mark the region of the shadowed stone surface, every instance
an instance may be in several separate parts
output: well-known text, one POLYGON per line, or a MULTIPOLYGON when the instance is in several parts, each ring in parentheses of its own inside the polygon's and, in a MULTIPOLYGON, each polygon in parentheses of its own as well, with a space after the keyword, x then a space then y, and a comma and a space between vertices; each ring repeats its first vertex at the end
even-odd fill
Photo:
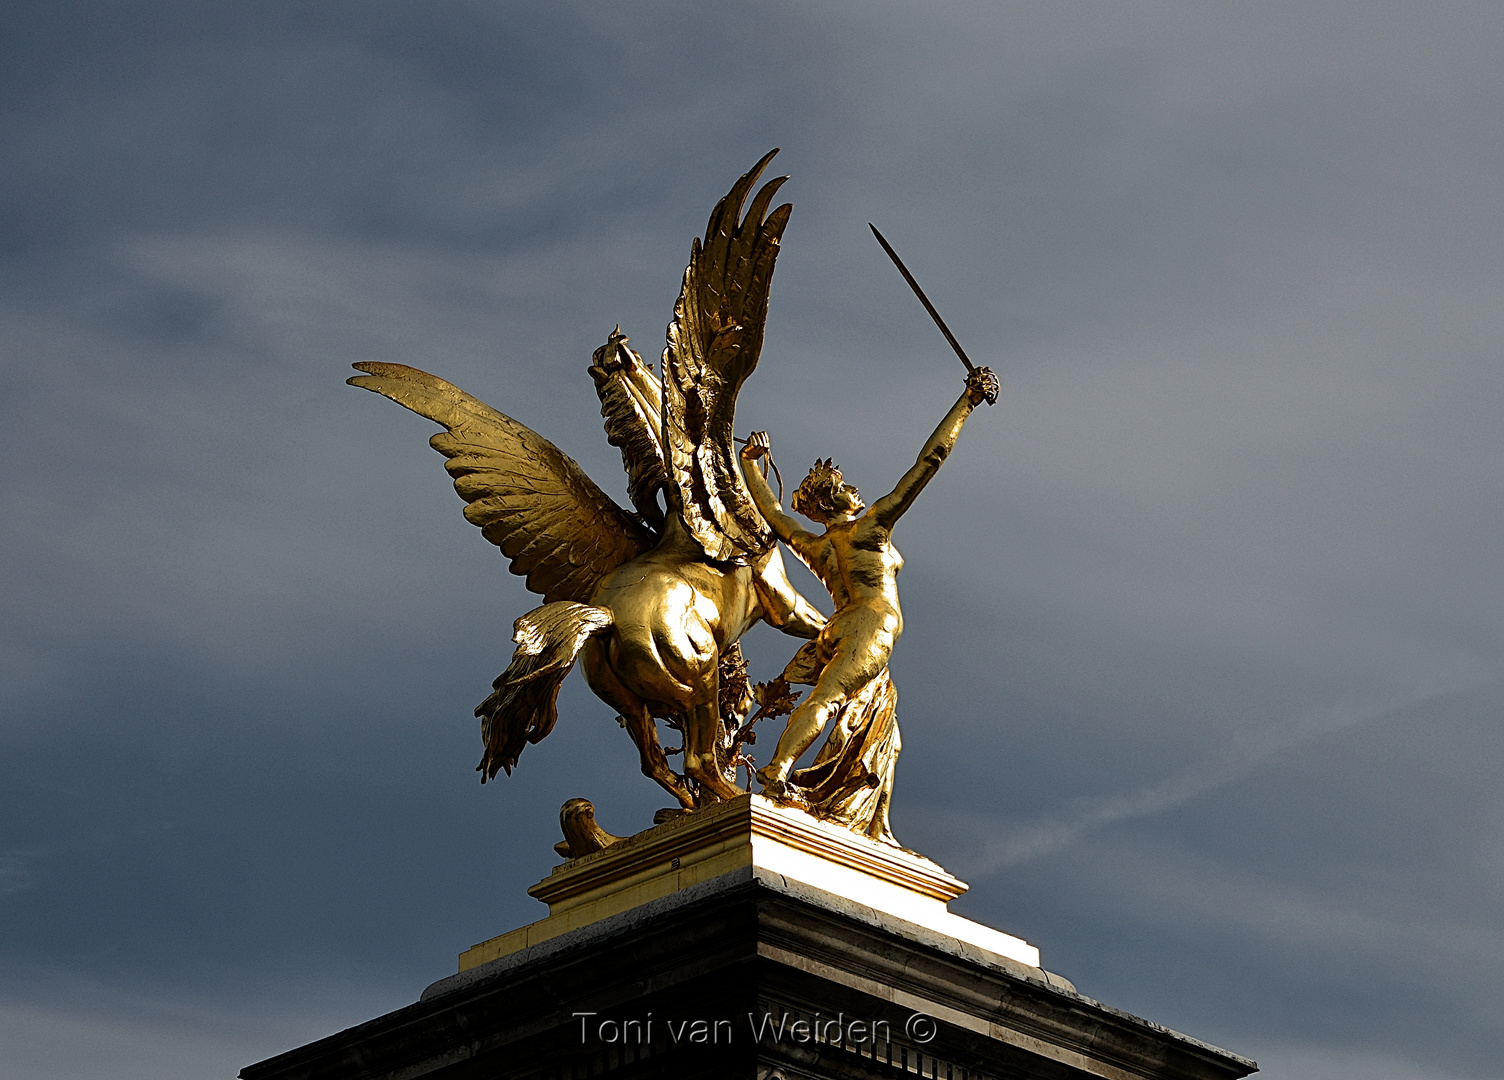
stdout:
POLYGON ((1060 977, 875 912, 863 904, 749 869, 732 874, 432 984, 412 1006, 244 1069, 241 1080, 406 1080, 423 1076, 451 1080, 563 1080, 591 1076, 815 1080, 916 1075, 963 1080, 984 1078, 1234 1080, 1256 1070, 1255 1063, 1083 997, 1060 977))

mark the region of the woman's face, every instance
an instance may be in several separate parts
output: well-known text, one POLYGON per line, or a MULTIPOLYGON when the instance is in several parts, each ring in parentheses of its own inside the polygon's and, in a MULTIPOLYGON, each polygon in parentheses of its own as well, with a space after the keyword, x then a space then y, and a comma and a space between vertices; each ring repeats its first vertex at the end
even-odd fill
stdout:
POLYGON ((865 507, 857 488, 853 485, 843 483, 834 494, 832 501, 836 513, 854 516, 862 511, 865 507))

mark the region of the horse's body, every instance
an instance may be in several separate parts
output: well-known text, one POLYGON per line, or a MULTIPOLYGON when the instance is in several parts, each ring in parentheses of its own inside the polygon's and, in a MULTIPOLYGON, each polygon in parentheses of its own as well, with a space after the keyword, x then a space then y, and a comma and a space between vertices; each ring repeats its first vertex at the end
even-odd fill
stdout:
POLYGON ((760 619, 802 638, 816 636, 824 618, 791 587, 777 546, 749 565, 711 562, 671 513, 663 539, 657 546, 604 577, 592 604, 611 613, 611 628, 592 636, 581 651, 585 676, 594 693, 618 710, 639 751, 643 773, 661 784, 686 807, 694 806, 695 796, 670 768, 656 734, 655 716, 678 718, 684 729, 684 772, 715 800, 733 797, 739 792, 726 780, 716 753, 721 718, 719 676, 721 655, 760 619))

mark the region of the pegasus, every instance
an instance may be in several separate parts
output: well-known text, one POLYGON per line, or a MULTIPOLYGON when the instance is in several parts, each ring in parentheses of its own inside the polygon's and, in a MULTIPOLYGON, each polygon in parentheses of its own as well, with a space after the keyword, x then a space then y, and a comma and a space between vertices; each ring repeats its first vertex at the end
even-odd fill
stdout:
POLYGON ((482 721, 481 783, 513 769, 525 744, 539 742, 556 726, 558 689, 579 659, 590 689, 615 710, 638 749, 642 770, 689 809, 737 796, 735 759, 728 759, 727 723, 747 706, 721 672, 740 667, 738 639, 760 619, 796 637, 815 638, 826 620, 790 583, 773 533, 758 511, 737 466, 733 432, 736 395, 760 357, 771 277, 791 205, 767 210, 786 177, 772 179, 745 203, 776 149, 762 158, 714 208, 702 239, 695 238, 663 354, 661 379, 616 328, 589 366, 601 402, 608 441, 621 450, 634 513, 617 506, 572 459, 539 434, 441 379, 405 365, 364 362, 348 383, 379 393, 444 427, 429 442, 444 458, 467 517, 510 561, 510 568, 545 602, 515 621, 513 659, 475 713, 482 721), (683 734, 683 773, 673 771, 656 732, 659 718, 683 734))

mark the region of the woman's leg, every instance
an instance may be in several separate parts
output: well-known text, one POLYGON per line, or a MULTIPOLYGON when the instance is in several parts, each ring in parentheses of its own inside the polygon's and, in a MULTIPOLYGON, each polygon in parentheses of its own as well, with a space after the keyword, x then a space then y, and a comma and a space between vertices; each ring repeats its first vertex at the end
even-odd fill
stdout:
POLYGON ((816 741, 833 715, 884 668, 891 654, 894 640, 882 615, 861 608, 838 612, 826 629, 835 628, 839 635, 830 660, 825 666, 808 698, 796 707, 779 741, 772 760, 756 774, 767 788, 781 787, 796 760, 816 741))

